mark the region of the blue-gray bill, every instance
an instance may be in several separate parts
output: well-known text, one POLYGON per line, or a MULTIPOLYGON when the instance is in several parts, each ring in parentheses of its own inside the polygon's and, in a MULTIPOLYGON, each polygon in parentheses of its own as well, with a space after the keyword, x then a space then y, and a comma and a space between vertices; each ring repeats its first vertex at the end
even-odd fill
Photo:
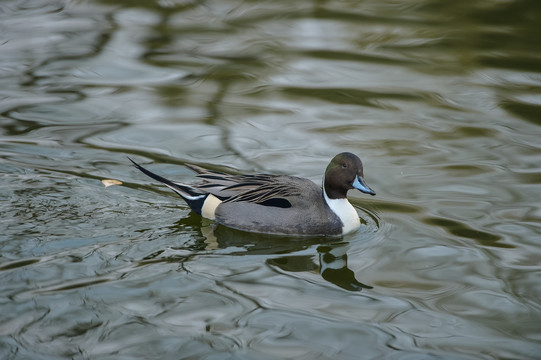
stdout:
POLYGON ((366 184, 364 180, 361 176, 357 175, 352 185, 355 188, 359 190, 364 193, 369 194, 373 196, 377 194, 366 184))

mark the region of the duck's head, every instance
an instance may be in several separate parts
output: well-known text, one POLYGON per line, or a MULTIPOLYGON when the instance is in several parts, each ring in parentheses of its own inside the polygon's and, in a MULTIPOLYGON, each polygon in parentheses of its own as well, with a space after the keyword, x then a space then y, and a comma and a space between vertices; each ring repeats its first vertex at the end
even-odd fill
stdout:
POLYGON ((325 172, 324 185, 325 192, 330 199, 335 199, 346 198, 347 192, 351 189, 357 189, 364 193, 372 195, 377 195, 364 181, 363 166, 360 158, 353 154, 348 152, 337 154, 330 162, 325 172))

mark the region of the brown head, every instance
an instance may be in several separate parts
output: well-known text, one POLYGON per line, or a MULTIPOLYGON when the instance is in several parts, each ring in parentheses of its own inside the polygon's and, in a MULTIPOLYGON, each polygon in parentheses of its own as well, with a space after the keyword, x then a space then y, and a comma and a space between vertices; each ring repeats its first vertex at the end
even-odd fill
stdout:
POLYGON ((339 154, 334 157, 326 168, 324 182, 324 188, 327 195, 330 199, 335 199, 346 198, 347 192, 351 189, 357 189, 364 193, 375 195, 377 194, 364 182, 363 165, 359 157, 349 152, 345 152, 339 154))

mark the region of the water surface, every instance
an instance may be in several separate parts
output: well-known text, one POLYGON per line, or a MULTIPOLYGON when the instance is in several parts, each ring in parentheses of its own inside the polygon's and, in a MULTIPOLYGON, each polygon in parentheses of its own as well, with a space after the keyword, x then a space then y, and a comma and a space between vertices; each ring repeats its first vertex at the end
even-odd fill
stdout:
POLYGON ((0 357, 4 359, 102 358, 309 359, 537 359, 541 351, 541 140, 541 47, 539 43, 540 3, 535 0, 495 1, 204 1, 51 1, 27 0, 0 4, 0 213, 0 357), (319 183, 328 161, 341 151, 353 151, 364 160, 366 181, 378 194, 375 198, 351 192, 350 197, 364 223, 359 231, 340 239, 260 236, 229 230, 200 219, 175 195, 131 167, 127 155, 163 175, 185 183, 194 177, 183 165, 188 162, 230 172, 288 174, 306 177, 319 183), (104 188, 101 179, 119 179, 124 185, 104 188))

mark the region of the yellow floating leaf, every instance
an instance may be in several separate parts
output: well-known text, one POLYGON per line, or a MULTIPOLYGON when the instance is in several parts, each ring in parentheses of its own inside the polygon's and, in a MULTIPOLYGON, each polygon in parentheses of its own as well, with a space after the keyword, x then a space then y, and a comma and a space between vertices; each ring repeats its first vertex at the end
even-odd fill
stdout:
POLYGON ((106 187, 114 185, 122 185, 122 182, 118 180, 108 179, 103 179, 105 180, 101 180, 101 181, 105 186, 106 187))

